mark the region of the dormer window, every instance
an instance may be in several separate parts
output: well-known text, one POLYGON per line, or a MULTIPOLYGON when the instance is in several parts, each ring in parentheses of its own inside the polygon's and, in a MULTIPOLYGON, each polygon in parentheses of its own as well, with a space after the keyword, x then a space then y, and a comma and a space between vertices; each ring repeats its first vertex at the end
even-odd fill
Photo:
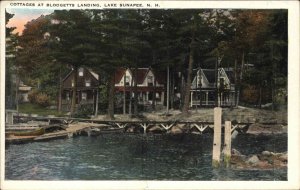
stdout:
POLYGON ((153 77, 154 76, 148 76, 147 78, 148 86, 153 86, 153 82, 154 84, 153 80, 154 82, 153 77))
POLYGON ((83 75, 83 68, 79 68, 78 73, 78 74, 81 78, 83 75))
POLYGON ((90 87, 91 85, 91 80, 90 79, 86 79, 85 81, 85 85, 86 87, 90 87))

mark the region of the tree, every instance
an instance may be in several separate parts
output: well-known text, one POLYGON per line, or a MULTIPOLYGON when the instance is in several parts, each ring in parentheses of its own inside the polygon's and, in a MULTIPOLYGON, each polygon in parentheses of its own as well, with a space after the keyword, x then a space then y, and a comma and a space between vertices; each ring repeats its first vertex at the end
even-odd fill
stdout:
POLYGON ((75 111, 77 86, 77 81, 78 69, 79 67, 87 64, 88 53, 93 50, 91 46, 92 39, 91 34, 91 30, 89 26, 91 20, 90 15, 86 12, 82 10, 55 10, 51 17, 52 26, 49 28, 51 51, 52 56, 58 61, 70 65, 74 71, 73 85, 71 105, 71 115, 73 115, 75 111))
POLYGON ((6 66, 5 84, 6 92, 6 107, 9 108, 14 108, 14 107, 18 100, 17 96, 15 96, 17 92, 18 86, 17 81, 15 81, 13 76, 16 76, 16 68, 15 66, 16 56, 18 49, 18 38, 17 34, 12 33, 15 28, 16 27, 7 27, 7 25, 9 21, 14 15, 9 13, 5 10, 5 15, 6 35, 6 45, 5 43, 6 50, 5 48, 6 54, 5 58, 6 66))

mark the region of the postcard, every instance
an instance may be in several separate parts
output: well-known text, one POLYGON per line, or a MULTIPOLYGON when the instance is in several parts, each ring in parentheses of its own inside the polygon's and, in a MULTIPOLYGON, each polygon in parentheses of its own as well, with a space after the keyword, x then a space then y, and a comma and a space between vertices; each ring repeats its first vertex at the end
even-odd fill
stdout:
POLYGON ((299 81, 299 1, 101 1, 42 1, 1 1, 1 103, 1 189, 299 189, 299 81))

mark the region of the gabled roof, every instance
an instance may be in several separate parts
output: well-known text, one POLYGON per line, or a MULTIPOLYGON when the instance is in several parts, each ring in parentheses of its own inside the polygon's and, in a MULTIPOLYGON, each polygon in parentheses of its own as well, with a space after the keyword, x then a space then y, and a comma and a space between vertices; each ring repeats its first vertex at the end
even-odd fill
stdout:
MULTIPOLYGON (((79 67, 84 69, 87 70, 90 74, 91 72, 91 74, 95 79, 99 81, 99 75, 90 69, 89 69, 85 67, 79 67)), ((66 76, 62 81, 64 81, 71 75, 74 70, 73 67, 72 69, 66 76)))
POLYGON ((224 68, 225 73, 227 76, 230 82, 230 83, 234 83, 235 81, 235 76, 234 72, 232 68, 224 68))
POLYGON ((215 81, 215 70, 213 69, 202 69, 203 72, 207 79, 209 83, 215 83, 216 79, 215 81))
POLYGON ((99 80, 99 75, 91 70, 90 69, 86 69, 98 80, 99 80))
POLYGON ((144 81, 146 77, 148 72, 149 72, 149 69, 147 68, 138 68, 137 71, 137 77, 135 77, 136 73, 135 75, 135 70, 133 67, 132 72, 133 78, 136 79, 137 83, 138 84, 142 84, 144 81))
MULTIPOLYGON (((157 82, 160 84, 164 84, 165 80, 165 76, 163 72, 156 71, 149 68, 138 68, 137 71, 137 77, 135 77, 135 68, 131 68, 133 69, 129 69, 129 71, 131 74, 133 78, 133 80, 137 80, 137 84, 143 84, 144 80, 145 82, 146 77, 150 71, 150 69, 153 73, 155 77, 157 82)), ((122 79, 127 69, 123 68, 118 68, 115 73, 115 84, 119 84, 122 79)))
POLYGON ((115 84, 121 83, 120 82, 124 75, 127 69, 123 68, 118 68, 115 72, 115 84))

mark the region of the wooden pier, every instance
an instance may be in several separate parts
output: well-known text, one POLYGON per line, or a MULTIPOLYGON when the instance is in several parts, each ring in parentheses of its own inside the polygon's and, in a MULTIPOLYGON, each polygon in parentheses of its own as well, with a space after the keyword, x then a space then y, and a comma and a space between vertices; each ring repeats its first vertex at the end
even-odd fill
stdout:
MULTIPOLYGON (((201 134, 207 132, 213 131, 214 127, 214 122, 202 121, 189 121, 175 120, 163 121, 141 120, 130 121, 108 120, 84 119, 77 118, 55 117, 27 116, 21 115, 15 115, 15 119, 20 121, 27 122, 29 121, 29 124, 26 124, 22 127, 34 129, 38 127, 35 122, 43 124, 45 129, 55 126, 65 125, 66 127, 62 128, 62 130, 46 133, 42 135, 33 137, 28 137, 10 136, 6 138, 6 142, 9 143, 17 142, 40 141, 63 138, 68 138, 79 135, 91 135, 91 129, 96 128, 103 129, 103 133, 113 132, 114 131, 133 132, 135 131, 145 133, 151 132, 155 130, 159 130, 161 132, 172 132, 172 128, 175 126, 180 126, 183 130, 184 133, 192 133, 201 134)), ((240 132, 246 131, 249 125, 254 124, 249 122, 245 123, 238 122, 236 121, 232 121, 231 128, 231 132, 236 130, 240 132)), ((6 124, 6 131, 13 130, 18 130, 22 124, 6 124)), ((266 125, 273 125, 278 123, 259 123, 266 125)), ((225 124, 220 124, 223 129, 225 124)))

